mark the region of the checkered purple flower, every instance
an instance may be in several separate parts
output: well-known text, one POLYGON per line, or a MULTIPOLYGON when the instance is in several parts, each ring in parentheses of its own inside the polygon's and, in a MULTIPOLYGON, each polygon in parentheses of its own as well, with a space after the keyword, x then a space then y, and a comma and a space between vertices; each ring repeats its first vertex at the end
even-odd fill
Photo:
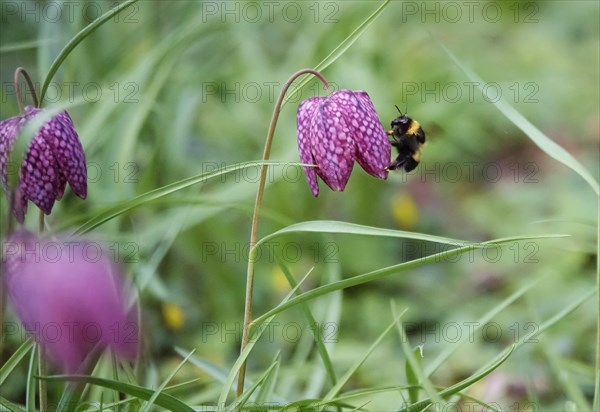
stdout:
MULTIPOLYGON (((24 157, 19 176, 19 183, 14 193, 13 208, 14 215, 19 222, 23 224, 28 200, 32 201, 46 214, 50 214, 55 201, 62 199, 67 181, 75 194, 84 200, 87 195, 87 175, 85 155, 72 121, 67 112, 63 111, 46 122, 38 131, 32 140, 24 157)), ((7 170, 10 152, 21 129, 27 122, 44 110, 26 106, 24 114, 0 121, 0 180, 4 190, 10 200, 10 190, 7 177, 7 170)))
POLYGON ((113 261, 114 256, 97 243, 88 240, 70 239, 60 236, 50 239, 40 239, 28 231, 17 231, 3 245, 2 267, 6 289, 13 307, 25 330, 32 335, 59 367, 66 372, 83 372, 81 366, 86 357, 94 350, 110 347, 114 352, 132 361, 137 353, 139 332, 135 311, 129 311, 125 302, 123 278, 113 261))
POLYGON ((304 100, 299 106, 297 116, 298 144, 301 161, 307 164, 314 164, 318 167, 305 167, 305 172, 309 186, 314 196, 319 196, 318 175, 332 190, 343 191, 350 176, 355 159, 368 174, 386 180, 388 173, 385 167, 389 164, 391 145, 368 94, 363 91, 340 90, 326 97, 315 97, 304 100))

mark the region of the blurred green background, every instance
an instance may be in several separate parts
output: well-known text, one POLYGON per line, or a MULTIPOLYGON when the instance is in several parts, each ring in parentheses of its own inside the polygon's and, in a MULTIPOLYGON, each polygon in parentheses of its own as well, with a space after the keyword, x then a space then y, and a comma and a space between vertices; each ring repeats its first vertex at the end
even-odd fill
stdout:
MULTIPOLYGON (((357 165, 344 193, 333 193, 321 182, 321 196, 313 199, 300 168, 274 166, 268 180, 260 232, 261 237, 290 224, 310 220, 335 220, 475 241, 525 234, 569 233, 568 238, 524 242, 426 266, 316 300, 312 306, 329 339, 330 351, 339 376, 358 360, 391 321, 390 301, 409 311, 404 317, 412 346, 424 343, 424 364, 469 331, 469 325, 528 282, 547 276, 493 319, 493 328, 480 331, 432 376, 435 384, 446 386, 455 383, 594 287, 597 198, 581 178, 546 155, 492 105, 500 96, 546 134, 576 157, 597 179, 599 174, 600 6, 596 1, 508 2, 392 2, 364 34, 322 74, 338 88, 368 91, 385 127, 398 115, 394 104, 421 123, 428 139, 419 168, 412 173, 392 173, 386 181, 371 178, 357 165), (483 94, 446 55, 439 41, 486 81, 483 94)), ((71 54, 53 80, 44 105, 66 103, 87 153, 90 197, 84 203, 68 192, 47 220, 54 230, 72 230, 102 209, 163 185, 229 164, 260 159, 273 106, 283 83, 297 69, 316 66, 381 4, 373 1, 276 2, 141 1, 100 28, 71 54)), ((251 168, 198 185, 132 211, 95 229, 91 235, 105 241, 141 292, 145 381, 166 376, 181 359, 173 347, 191 350, 228 370, 237 356, 243 311, 247 249, 258 170, 251 168)), ((520 347, 502 367, 469 390, 470 394, 512 409, 562 409, 568 400, 592 399, 595 326, 594 298, 533 341, 520 347)), ((444 250, 442 246, 391 238, 306 234, 279 238, 256 264, 255 313, 260 314, 277 305, 289 289, 277 262, 283 262, 298 280, 314 267, 303 290, 444 250)), ((25 67, 39 86, 59 51, 82 27, 117 3, 2 1, 1 41, 2 119, 18 114, 12 77, 16 66, 25 67)), ((321 396, 324 376, 301 311, 295 308, 278 317, 279 325, 255 347, 249 362, 250 377, 264 370, 279 350, 284 361, 276 392, 289 400, 321 396)), ((345 389, 402 384, 405 363, 398 336, 391 333, 364 364, 345 389)), ((270 159, 298 163, 295 115, 300 100, 326 92, 314 79, 283 106, 270 159)), ((186 365, 173 381, 200 378, 200 386, 181 395, 192 403, 213 402, 221 384, 195 366, 186 365)), ((356 400, 373 410, 387 410, 403 402, 396 392, 356 400)), ((17 373, 2 387, 2 396, 17 401, 25 395, 17 373)), ((3 358, 15 350, 23 337, 9 335, 3 358)), ((28 224, 35 228, 35 207, 31 204, 28 224)), ((1 200, 3 225, 7 215, 5 198, 1 200)))

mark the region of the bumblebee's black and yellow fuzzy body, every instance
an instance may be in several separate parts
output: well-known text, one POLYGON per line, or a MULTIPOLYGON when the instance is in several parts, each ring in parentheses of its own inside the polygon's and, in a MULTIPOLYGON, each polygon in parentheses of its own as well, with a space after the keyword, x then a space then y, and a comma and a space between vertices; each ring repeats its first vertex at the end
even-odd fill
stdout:
POLYGON ((386 133, 395 139, 390 144, 397 149, 398 154, 395 160, 387 166, 386 170, 393 170, 403 168, 407 173, 413 170, 419 165, 421 154, 420 150, 425 142, 425 133, 418 122, 408 117, 400 111, 400 116, 395 119, 391 122, 392 129, 386 133))

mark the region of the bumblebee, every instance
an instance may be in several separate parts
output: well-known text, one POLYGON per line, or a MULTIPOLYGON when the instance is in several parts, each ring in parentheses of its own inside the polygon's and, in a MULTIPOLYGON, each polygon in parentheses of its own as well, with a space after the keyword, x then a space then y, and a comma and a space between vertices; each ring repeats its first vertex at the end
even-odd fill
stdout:
POLYGON ((392 136, 394 140, 390 144, 397 149, 398 155, 395 160, 386 167, 386 170, 393 170, 403 168, 407 173, 413 170, 419 165, 421 154, 421 148, 425 142, 425 134, 419 123, 403 114, 396 105, 397 110, 400 112, 400 116, 391 121, 391 125, 392 129, 387 132, 387 135, 392 136))

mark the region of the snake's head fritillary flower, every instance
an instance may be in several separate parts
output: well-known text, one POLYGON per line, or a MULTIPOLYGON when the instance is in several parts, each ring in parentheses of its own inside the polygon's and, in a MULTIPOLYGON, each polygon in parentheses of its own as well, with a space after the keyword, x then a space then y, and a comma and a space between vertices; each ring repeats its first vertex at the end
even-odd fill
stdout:
POLYGON ((362 91, 339 90, 326 97, 315 97, 304 100, 299 106, 297 116, 299 154, 303 163, 316 165, 316 167, 305 167, 305 172, 309 186, 314 196, 319 196, 318 175, 333 191, 343 191, 350 176, 355 159, 365 171, 375 177, 386 179, 388 174, 385 166, 389 165, 391 145, 368 94, 362 91))
MULTIPOLYGON (((87 196, 87 175, 85 155, 72 121, 67 112, 63 111, 45 122, 33 138, 24 157, 19 173, 19 183, 15 190, 13 204, 13 213, 19 222, 23 224, 28 200, 32 201, 46 214, 50 214, 55 201, 62 199, 67 181, 75 194, 84 200, 87 196)), ((0 121, 0 180, 7 197, 11 198, 10 189, 7 176, 7 170, 10 153, 22 127, 44 110, 26 106, 24 114, 0 121)))
POLYGON ((61 237, 53 239, 40 239, 28 231, 18 231, 11 236, 3 247, 3 268, 8 295, 17 315, 28 333, 32 334, 56 364, 67 372, 82 372, 81 366, 87 355, 96 350, 110 347, 116 353, 131 360, 135 357, 138 345, 138 326, 134 311, 128 311, 125 300, 123 279, 111 256, 97 242, 61 237))

